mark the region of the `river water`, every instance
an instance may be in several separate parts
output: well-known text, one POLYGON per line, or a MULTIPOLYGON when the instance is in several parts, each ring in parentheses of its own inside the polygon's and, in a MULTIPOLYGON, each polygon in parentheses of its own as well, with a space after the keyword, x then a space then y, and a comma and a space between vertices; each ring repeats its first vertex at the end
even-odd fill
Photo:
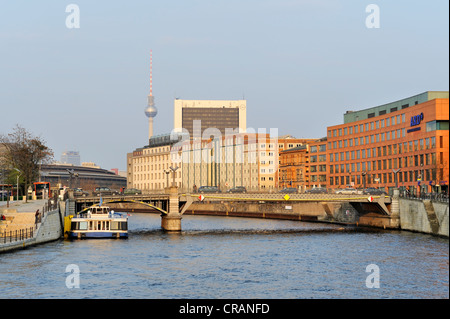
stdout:
POLYGON ((183 231, 179 233, 166 233, 160 230, 160 216, 155 214, 134 213, 129 220, 129 238, 120 240, 62 240, 0 255, 0 297, 5 298, 22 298, 37 299, 44 298, 171 299, 225 298, 242 299, 266 299, 395 298, 449 298, 449 240, 412 232, 359 229, 321 223, 206 216, 184 216, 182 222, 183 231))

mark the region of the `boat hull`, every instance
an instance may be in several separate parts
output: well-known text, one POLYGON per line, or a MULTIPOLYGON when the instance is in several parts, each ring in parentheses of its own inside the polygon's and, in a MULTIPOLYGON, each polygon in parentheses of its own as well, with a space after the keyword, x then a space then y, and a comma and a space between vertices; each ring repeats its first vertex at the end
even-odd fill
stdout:
POLYGON ((94 238, 100 239, 104 238, 109 239, 116 239, 116 238, 120 239, 124 239, 128 238, 128 233, 124 232, 94 232, 96 231, 88 232, 75 232, 71 231, 70 233, 69 231, 69 238, 74 239, 96 239, 94 238))

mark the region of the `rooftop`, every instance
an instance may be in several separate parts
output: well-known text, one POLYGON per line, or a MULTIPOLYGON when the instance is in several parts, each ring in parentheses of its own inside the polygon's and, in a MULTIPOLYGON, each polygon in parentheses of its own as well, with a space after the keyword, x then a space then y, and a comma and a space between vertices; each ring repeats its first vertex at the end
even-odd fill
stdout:
POLYGON ((369 108, 357 111, 347 111, 344 115, 344 124, 353 122, 381 115, 397 111, 408 107, 426 102, 434 99, 441 98, 449 98, 449 91, 426 91, 426 92, 406 98, 393 102, 382 105, 369 108))

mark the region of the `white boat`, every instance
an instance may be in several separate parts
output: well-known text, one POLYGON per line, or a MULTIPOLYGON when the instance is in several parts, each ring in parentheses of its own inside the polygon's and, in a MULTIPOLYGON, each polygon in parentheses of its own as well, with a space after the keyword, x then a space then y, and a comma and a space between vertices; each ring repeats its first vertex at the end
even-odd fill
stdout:
POLYGON ((120 213, 112 211, 108 206, 98 206, 96 207, 91 207, 80 212, 76 216, 71 219, 71 228, 69 232, 69 238, 76 238, 80 239, 87 238, 128 238, 128 217, 127 213, 120 213))

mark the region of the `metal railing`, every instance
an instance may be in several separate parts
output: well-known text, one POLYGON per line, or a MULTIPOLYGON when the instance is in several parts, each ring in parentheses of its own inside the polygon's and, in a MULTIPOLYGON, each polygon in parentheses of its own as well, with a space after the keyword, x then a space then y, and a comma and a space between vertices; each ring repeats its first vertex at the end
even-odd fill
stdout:
POLYGON ((5 231, 1 233, 0 234, 0 243, 7 243, 24 240, 31 238, 33 238, 34 234, 34 227, 28 227, 28 228, 11 231, 5 231))
POLYGON ((0 232, 0 244, 1 244, 24 240, 29 239, 34 237, 35 231, 38 227, 38 224, 41 223, 44 217, 46 212, 52 211, 58 208, 58 200, 48 200, 44 205, 41 211, 36 212, 35 219, 35 223, 34 227, 28 227, 21 229, 0 232))
POLYGON ((449 194, 445 193, 430 193, 414 194, 402 193, 401 191, 400 196, 402 198, 416 200, 429 200, 446 203, 449 203, 449 194))

